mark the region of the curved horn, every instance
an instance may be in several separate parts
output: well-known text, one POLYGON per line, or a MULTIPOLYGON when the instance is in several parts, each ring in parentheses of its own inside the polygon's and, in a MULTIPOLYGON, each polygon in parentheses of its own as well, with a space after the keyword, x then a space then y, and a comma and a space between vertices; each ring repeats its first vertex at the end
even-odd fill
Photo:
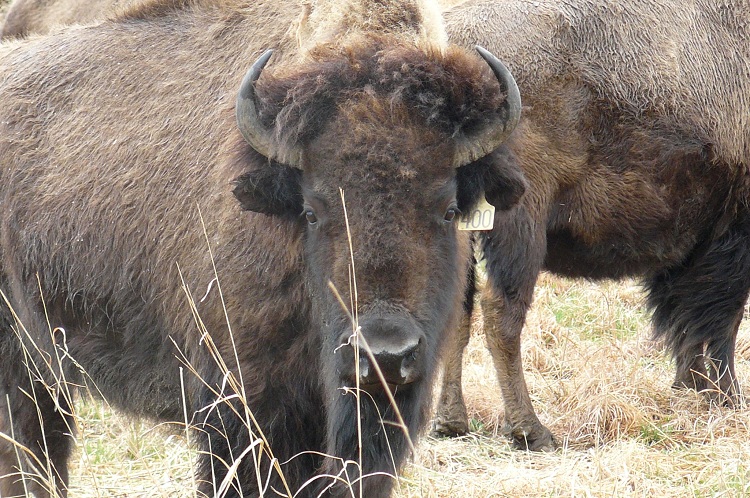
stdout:
POLYGON ((519 122, 521 113, 521 101, 520 92, 514 78, 505 65, 490 52, 477 44, 476 49, 480 55, 488 64, 499 82, 501 91, 506 92, 506 99, 504 105, 505 120, 492 123, 485 127, 476 134, 465 138, 465 141, 458 146, 455 153, 454 162, 454 167, 460 167, 481 158, 493 151, 507 139, 519 122))
POLYGON ((236 104, 236 119, 239 130, 244 138, 256 151, 265 156, 291 166, 298 167, 300 159, 294 154, 288 154, 281 157, 276 151, 275 143, 272 136, 272 131, 264 126, 261 121, 256 104, 255 84, 273 53, 273 49, 269 49, 260 56, 250 68, 243 79, 238 94, 236 104))

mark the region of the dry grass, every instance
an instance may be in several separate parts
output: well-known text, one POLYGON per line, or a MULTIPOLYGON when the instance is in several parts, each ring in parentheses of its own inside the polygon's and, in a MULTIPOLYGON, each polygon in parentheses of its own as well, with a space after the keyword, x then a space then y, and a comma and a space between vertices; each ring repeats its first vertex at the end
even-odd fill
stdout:
MULTIPOLYGON (((465 360, 464 384, 468 408, 477 435, 455 441, 423 440, 415 462, 406 473, 409 484, 399 496, 472 497, 499 496, 526 497, 562 496, 669 497, 750 496, 750 415, 746 409, 738 411, 711 406, 693 392, 670 390, 674 369, 660 347, 650 340, 648 317, 643 309, 640 288, 632 282, 595 284, 543 275, 524 335, 523 346, 526 378, 540 418, 561 440, 563 448, 554 454, 533 454, 511 450, 497 433, 503 410, 491 363, 477 326, 465 360)), ((742 385, 748 385, 750 339, 747 323, 742 328, 737 350, 738 372, 742 385)))
MULTIPOLYGON (((422 439, 413 462, 404 470, 396 497, 610 497, 736 497, 750 495, 750 412, 711 407, 697 394, 670 390, 674 370, 660 348, 649 340, 649 327, 638 287, 632 283, 599 285, 542 276, 524 336, 524 358, 528 382, 541 420, 562 440, 563 448, 554 454, 532 454, 513 450, 497 433, 502 404, 490 360, 477 326, 465 360, 465 389, 474 435, 457 440, 422 439)), ((193 456, 178 428, 155 428, 117 416, 98 403, 87 402, 79 410, 82 435, 74 461, 71 497, 193 497, 191 473, 193 456)), ((744 386, 749 384, 750 336, 747 326, 743 326, 738 347, 738 373, 744 386)))

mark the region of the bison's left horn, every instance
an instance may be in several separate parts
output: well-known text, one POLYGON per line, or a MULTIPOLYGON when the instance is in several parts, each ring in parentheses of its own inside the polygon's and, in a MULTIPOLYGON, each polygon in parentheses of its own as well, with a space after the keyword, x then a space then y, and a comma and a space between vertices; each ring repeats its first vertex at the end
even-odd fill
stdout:
POLYGON ((454 158, 454 164, 457 168, 481 158, 490 153, 500 145, 505 142, 520 120, 521 110, 521 101, 520 92, 513 76, 503 63, 487 50, 477 44, 476 49, 492 70, 500 85, 501 91, 506 93, 502 117, 496 121, 485 126, 476 134, 465 137, 464 141, 460 142, 457 147, 454 158))
POLYGON ((258 152, 263 155, 293 167, 299 167, 299 156, 292 153, 288 154, 282 154, 275 145, 273 137, 273 130, 264 126, 260 118, 256 104, 257 100, 255 84, 273 53, 273 49, 269 49, 258 58, 245 75, 241 84, 236 103, 236 118, 238 127, 245 140, 258 152))

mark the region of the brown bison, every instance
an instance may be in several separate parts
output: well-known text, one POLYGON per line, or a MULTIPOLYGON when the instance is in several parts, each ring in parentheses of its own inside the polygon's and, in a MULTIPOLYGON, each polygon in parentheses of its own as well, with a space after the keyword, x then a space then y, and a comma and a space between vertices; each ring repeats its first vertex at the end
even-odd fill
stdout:
POLYGON ((197 431, 199 492, 205 495, 256 496, 278 492, 286 496, 386 496, 414 438, 425 424, 438 353, 444 338, 457 324, 466 282, 469 242, 455 227, 456 214, 471 207, 482 192, 500 208, 509 209, 523 193, 526 182, 502 145, 517 122, 521 103, 512 77, 494 56, 447 46, 439 17, 417 1, 352 1, 313 5, 271 1, 154 1, 105 22, 0 46, 0 346, 0 423, 20 446, 0 446, 1 496, 45 493, 43 483, 20 481, 19 470, 39 473, 65 496, 73 428, 69 390, 91 382, 117 409, 162 420, 183 420, 183 407, 197 431))
POLYGON ((102 0, 92 1, 70 0, 14 0, 8 6, 4 22, 0 16, 0 38, 22 37, 33 33, 42 34, 62 25, 88 23, 96 20, 114 17, 118 10, 125 10, 128 6, 135 5, 142 0, 102 0))
POLYGON ((6 1, 7 0, 0 0, 0 34, 1 32, 2 26, 4 22, 7 10, 9 6, 6 1))
MULTIPOLYGON (((0 7, 0 38, 24 37, 30 34, 45 34, 58 27, 73 24, 84 24, 115 17, 117 13, 136 6, 140 3, 150 0, 14 0, 8 5, 5 23, 2 15, 4 8, 0 7)), ((438 0, 437 3, 444 8, 463 2, 465 0, 438 0)), ((0 0, 0 4, 6 0, 0 0)))
MULTIPOLYGON (((523 377, 520 353, 520 336, 538 273, 543 269, 567 276, 597 279, 637 276, 643 279, 656 336, 665 340, 677 364, 675 386, 710 391, 722 402, 734 405, 740 394, 734 371, 735 340, 750 286, 750 176, 750 10, 746 2, 702 0, 688 3, 675 0, 502 1, 471 1, 444 14, 450 42, 462 45, 482 44, 509 64, 524 98, 524 116, 507 145, 530 184, 518 207, 497 218, 493 231, 481 238, 489 281, 481 300, 488 347, 492 354, 505 404, 505 429, 516 445, 534 450, 555 447, 553 436, 536 417, 523 377)), ((446 433, 466 432, 466 414, 460 390, 461 347, 469 339, 466 328, 448 364, 436 429, 446 433)))

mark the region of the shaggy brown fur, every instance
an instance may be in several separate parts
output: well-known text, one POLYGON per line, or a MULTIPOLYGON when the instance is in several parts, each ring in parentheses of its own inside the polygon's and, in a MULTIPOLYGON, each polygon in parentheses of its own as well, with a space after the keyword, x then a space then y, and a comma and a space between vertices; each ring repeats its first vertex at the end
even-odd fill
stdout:
POLYGON ((98 0, 92 1, 70 0, 13 0, 9 6, 4 20, 0 16, 0 38, 25 37, 32 33, 43 34, 49 32, 57 27, 72 24, 83 24, 112 17, 120 10, 140 2, 140 0, 98 0))
POLYGON ((0 25, 1 27, 4 22, 5 18, 9 5, 9 4, 6 0, 2 0, 1 2, 0 0, 0 25))
POLYGON ((333 39, 345 39, 350 36, 358 36, 358 33, 379 31, 382 35, 392 32, 411 32, 415 40, 428 40, 436 46, 444 46, 447 38, 440 17, 440 12, 432 0, 416 0, 408 7, 393 4, 381 6, 374 10, 371 5, 355 0, 341 0, 335 3, 315 0, 305 0, 305 11, 299 25, 298 34, 303 53, 310 49, 328 43, 333 39))
MULTIPOLYGON (((517 445, 534 449, 554 447, 553 436, 536 418, 522 375, 519 338, 538 273, 543 267, 563 275, 597 278, 643 277, 656 333, 671 348, 677 364, 675 385, 711 390, 720 401, 733 403, 740 393, 734 375, 734 342, 750 284, 750 217, 748 213, 748 170, 750 155, 750 5, 745 1, 574 0, 570 1, 470 1, 444 14, 450 41, 467 46, 477 43, 490 48, 513 70, 525 101, 524 115, 510 145, 531 185, 521 204, 507 216, 498 217, 494 231, 483 240, 490 284, 482 300, 488 345, 492 352, 505 403, 506 430, 517 445)), ((438 413, 438 430, 465 433, 466 423, 456 371, 447 375, 444 388, 448 399, 438 413)), ((460 349, 449 360, 460 366, 460 349)))
POLYGON ((342 109, 335 103, 356 97, 354 92, 359 92, 363 98, 381 98, 391 106, 419 113, 429 126, 447 135, 460 134, 471 135, 492 118, 492 110, 499 110, 504 99, 502 94, 498 93, 484 67, 466 64, 455 47, 444 50, 439 47, 389 46, 392 41, 391 37, 378 35, 360 39, 353 44, 342 47, 325 45, 308 54, 309 62, 293 67, 291 76, 268 77, 258 89, 258 94, 266 105, 260 112, 269 127, 275 126, 276 139, 284 146, 292 148, 316 138, 313 134, 321 131, 314 123, 328 120, 342 109))
MULTIPOLYGON (((65 389, 92 380, 112 405, 131 413, 167 420, 181 420, 180 367, 189 362, 199 377, 187 374, 187 404, 201 452, 198 474, 201 494, 214 495, 233 461, 243 458, 225 496, 258 496, 268 475, 273 488, 294 492, 311 477, 342 472, 341 462, 359 460, 357 425, 362 429, 363 473, 395 473, 408 453, 408 443, 380 386, 370 386, 359 417, 353 396, 341 390, 352 385, 353 349, 346 344, 353 328, 329 284, 349 303, 354 260, 360 335, 383 350, 411 339, 417 347, 403 360, 413 379, 393 389, 411 439, 424 427, 437 355, 445 336, 458 323, 469 251, 468 240, 450 223, 455 208, 469 208, 489 181, 488 195, 512 206, 526 187, 511 155, 501 147, 496 161, 486 158, 456 169, 453 163, 455 144, 497 119, 505 103, 497 82, 483 60, 462 50, 432 44, 406 22, 403 35, 391 29, 331 40, 300 57, 293 18, 302 17, 303 6, 262 1, 242 3, 197 2, 184 9, 174 2, 144 4, 114 20, 0 46, 0 287, 11 305, 0 305, 0 406, 13 413, 14 434, 43 464, 33 471, 44 473, 48 456, 59 494, 65 494, 72 427, 65 389), (256 85, 264 120, 274 125, 278 146, 302 148, 299 170, 263 157, 244 142, 233 120, 235 97, 246 68, 269 46, 278 50, 256 85), (238 384, 229 385, 192 313, 198 316, 238 384), (269 445, 247 454, 261 429, 269 445), (282 464, 285 482, 271 468, 270 451, 282 464), (242 399, 260 425, 248 422, 242 399)), ((379 474, 361 480, 363 497, 388 496, 393 479, 379 474)), ((0 471, 31 465, 0 444, 0 471)), ((417 3, 370 1, 371 9, 400 7, 411 20, 417 3)), ((299 496, 316 496, 334 482, 326 477, 308 485, 299 496)), ((23 493, 23 487, 10 477, 0 480, 2 497, 23 493)), ((325 495, 344 496, 351 491, 335 484, 325 495)), ((0 416, 3 432, 10 433, 6 410, 0 416)), ((356 480, 360 471, 346 463, 347 476, 356 480)))
MULTIPOLYGON (((0 5, 0 38, 22 37, 34 33, 43 35, 56 27, 72 24, 84 24, 113 17, 118 13, 145 3, 158 10, 171 3, 161 0, 154 2, 147 0, 14 0, 10 3, 11 11, 8 17, 8 21, 4 26, 3 13, 8 9, 6 5, 0 5)), ((302 3, 305 7, 303 19, 297 28, 301 41, 309 42, 312 47, 322 40, 312 41, 315 31, 319 36, 342 24, 351 26, 352 18, 352 11, 357 12, 360 20, 369 19, 369 9, 355 1, 351 2, 345 6, 339 2, 329 10, 328 2, 317 2, 313 0, 300 0, 289 5, 296 5, 302 3), (348 18, 343 20, 340 15, 346 12, 348 18), (316 11, 315 19, 310 19, 310 15, 316 11)), ((446 37, 438 11, 425 5, 430 0, 425 0, 413 13, 410 24, 426 38, 445 43, 446 37), (422 18, 426 13, 429 19, 422 18)), ((375 11, 382 17, 375 23, 399 29, 403 28, 404 13, 395 8, 392 12, 375 11)), ((443 7, 449 7, 464 0, 440 0, 436 2, 443 7)), ((172 3, 186 5, 188 2, 178 0, 172 3)), ((357 30, 368 27, 360 25, 357 30)))

